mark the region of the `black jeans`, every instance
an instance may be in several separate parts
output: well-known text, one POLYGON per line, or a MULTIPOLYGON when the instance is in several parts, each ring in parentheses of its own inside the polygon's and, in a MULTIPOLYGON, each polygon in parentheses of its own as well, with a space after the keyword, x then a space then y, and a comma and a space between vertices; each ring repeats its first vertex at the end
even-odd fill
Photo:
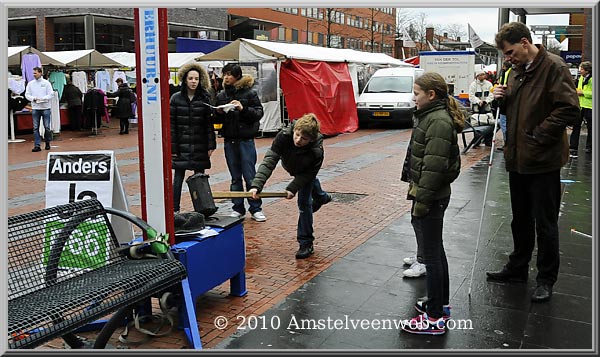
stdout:
POLYGON ((580 133, 583 121, 585 118, 587 129, 586 149, 592 149, 592 109, 586 108, 581 108, 581 115, 574 124, 570 138, 570 150, 578 150, 579 145, 580 133))
POLYGON ((449 304, 449 280, 448 265, 443 244, 442 231, 443 233, 443 217, 449 203, 450 197, 449 197, 432 202, 428 215, 421 217, 411 217, 411 221, 416 235, 419 230, 423 238, 422 242, 423 246, 424 262, 427 270, 426 277, 427 294, 428 298, 427 303, 427 313, 429 317, 437 319, 443 316, 443 305, 449 304))
MULTIPOLYGON (((175 169, 175 174, 173 178, 173 195, 174 211, 176 212, 180 211, 180 202, 182 190, 183 181, 184 181, 186 169, 175 169)), ((204 170, 194 170, 194 173, 200 173, 198 172, 204 173, 204 170)))
POLYGON ((538 272, 536 282, 552 285, 556 282, 560 263, 559 250, 558 217, 561 197, 560 169, 552 172, 539 174, 521 174, 514 172, 509 172, 509 184, 513 219, 511 225, 514 249, 505 268, 516 273, 524 274, 528 273, 528 264, 531 259, 537 234, 538 253, 537 258, 537 266, 538 272))
POLYGON ((119 118, 120 120, 120 133, 128 133, 129 127, 129 119, 128 117, 126 118, 119 118))

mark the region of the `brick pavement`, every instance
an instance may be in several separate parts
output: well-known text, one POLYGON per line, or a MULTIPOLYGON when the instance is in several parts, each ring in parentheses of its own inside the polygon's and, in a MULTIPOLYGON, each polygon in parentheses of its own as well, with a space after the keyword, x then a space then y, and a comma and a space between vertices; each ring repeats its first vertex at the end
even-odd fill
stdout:
MULTIPOLYGON (((199 298, 196 304, 197 315, 203 347, 212 348, 236 330, 234 326, 224 330, 217 330, 213 324, 214 317, 222 315, 232 320, 239 315, 259 315, 282 300, 312 278, 407 212, 411 203, 405 199, 408 185, 399 181, 400 172, 411 130, 383 129, 368 129, 325 139, 325 161, 319 176, 325 190, 334 193, 334 201, 315 214, 315 255, 307 260, 294 260, 296 248, 295 233, 297 217, 297 202, 280 199, 265 201, 263 208, 268 221, 259 223, 247 218, 244 224, 246 247, 246 273, 248 294, 243 297, 228 297, 229 285, 225 283, 199 298), (360 199, 348 201, 343 194, 354 194, 360 199)), ((52 151, 101 150, 115 150, 120 172, 130 204, 130 210, 137 215, 141 214, 139 203, 139 170, 137 146, 137 129, 132 129, 129 135, 118 135, 118 121, 113 120, 110 127, 103 130, 103 136, 92 137, 80 132, 63 131, 59 140, 53 142, 52 151)), ((44 208, 44 180, 46 152, 32 153, 32 134, 17 136, 28 140, 24 143, 8 144, 8 214, 12 215, 44 208)), ((128 346, 128 348, 159 349, 174 349, 189 348, 183 331, 175 331, 167 336, 152 339, 138 346, 128 346)), ((213 155, 212 168, 206 172, 213 177, 228 177, 212 185, 212 190, 229 190, 228 176, 221 138, 213 155)), ((489 149, 480 148, 470 150, 462 159, 463 169, 471 166, 489 153, 489 149)), ((279 167, 270 179, 266 188, 286 184, 290 177, 279 167)), ((256 140, 260 161, 273 138, 261 138, 256 140)), ((182 211, 193 209, 190 198, 185 192, 182 196, 182 211)), ((56 340, 42 348, 63 348, 62 341, 56 340)), ((120 346, 116 333, 110 343, 114 346, 120 346)), ((81 334, 93 338, 93 333, 81 334)), ((133 332, 130 339, 137 340, 133 332)), ((203 272, 188 272, 195 275, 203 272)), ((219 204, 229 206, 225 201, 219 204)))

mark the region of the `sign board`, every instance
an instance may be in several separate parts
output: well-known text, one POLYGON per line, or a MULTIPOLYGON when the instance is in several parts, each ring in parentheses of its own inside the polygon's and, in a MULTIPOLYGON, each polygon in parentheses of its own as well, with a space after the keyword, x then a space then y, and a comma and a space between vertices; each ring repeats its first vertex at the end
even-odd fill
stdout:
MULTIPOLYGON (((46 207, 52 207, 91 198, 96 198, 106 207, 111 207, 125 211, 128 211, 127 201, 113 151, 82 151, 80 152, 57 152, 48 154, 46 180, 46 207)), ((107 227, 94 227, 98 224, 82 223, 74 232, 67 249, 62 255, 66 262, 69 254, 80 255, 78 261, 91 263, 106 259, 106 245, 108 244, 107 227), (81 259, 81 254, 86 255, 81 259)), ((111 217, 111 225, 121 244, 129 242, 134 238, 133 229, 130 223, 119 217, 111 217)), ((45 260, 47 251, 54 236, 64 226, 64 222, 59 221, 47 222, 45 240, 45 260)), ((84 268, 87 266, 68 266, 72 268, 84 268)))
POLYGON ((431 71, 436 72, 442 75, 446 81, 453 96, 457 97, 462 93, 468 93, 470 84, 474 79, 475 52, 471 51, 425 51, 420 53, 420 67, 427 71, 431 71))
POLYGON ((582 62, 582 55, 581 51, 560 51, 560 56, 564 59, 566 63, 569 63, 578 64, 582 62))

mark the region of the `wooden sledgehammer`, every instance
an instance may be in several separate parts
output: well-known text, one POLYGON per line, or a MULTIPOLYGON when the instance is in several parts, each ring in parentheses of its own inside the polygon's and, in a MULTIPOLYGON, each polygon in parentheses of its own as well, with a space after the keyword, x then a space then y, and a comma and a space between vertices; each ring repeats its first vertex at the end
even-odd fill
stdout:
MULTIPOLYGON (((212 198, 215 199, 238 198, 252 198, 252 192, 236 191, 212 191, 212 198)), ((257 194, 261 198, 287 197, 287 192, 261 192, 257 194)))

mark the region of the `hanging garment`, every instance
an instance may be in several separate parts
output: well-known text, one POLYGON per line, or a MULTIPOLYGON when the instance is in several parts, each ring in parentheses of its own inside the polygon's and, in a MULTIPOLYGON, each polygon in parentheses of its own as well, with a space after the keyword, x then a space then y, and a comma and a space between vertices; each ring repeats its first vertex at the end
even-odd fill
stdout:
POLYGON ((77 71, 71 73, 71 78, 74 85, 79 88, 82 93, 86 93, 88 89, 88 86, 87 73, 83 71, 77 71))
POLYGON ((111 87, 110 79, 110 75, 107 71, 101 70, 102 71, 97 71, 95 75, 95 83, 96 83, 95 87, 101 89, 105 92, 109 91, 111 87))
POLYGON ((65 74, 61 71, 53 71, 55 72, 50 72, 48 80, 52 84, 53 90, 58 91, 58 95, 60 99, 62 96, 63 91, 64 87, 66 84, 66 78, 65 74))
POLYGON ((120 78, 122 79, 124 83, 128 83, 126 74, 124 73, 126 72, 115 70, 117 71, 114 71, 112 79, 112 91, 114 92, 118 91, 118 85, 116 82, 117 79, 120 78))
POLYGON ((51 99, 51 123, 50 127, 52 132, 56 134, 60 133, 61 121, 60 115, 59 100, 59 96, 57 91, 55 90, 51 99))
POLYGON ((9 77, 8 82, 8 87, 14 94, 18 95, 22 95, 25 91, 25 80, 21 77, 22 78, 9 77))
POLYGON ((33 72, 33 68, 38 67, 42 67, 40 58, 37 54, 33 53, 27 53, 22 56, 21 66, 22 74, 26 81, 27 82, 34 80, 33 72))

